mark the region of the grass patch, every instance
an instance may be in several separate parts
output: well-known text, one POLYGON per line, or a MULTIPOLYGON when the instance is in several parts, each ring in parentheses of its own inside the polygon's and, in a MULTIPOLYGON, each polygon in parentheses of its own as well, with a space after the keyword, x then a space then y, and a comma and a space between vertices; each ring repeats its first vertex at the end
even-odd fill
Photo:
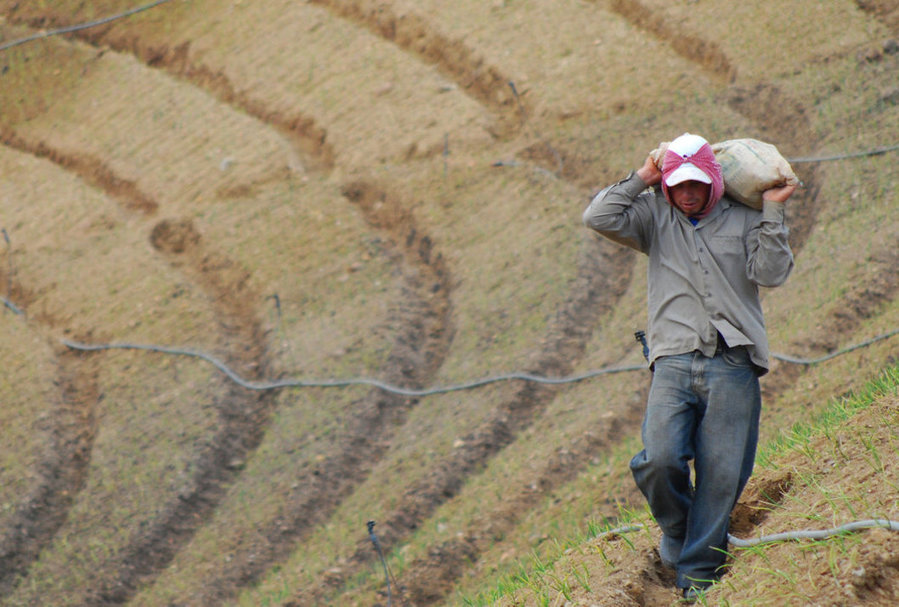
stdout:
MULTIPOLYGON (((648 512, 622 509, 614 522, 589 521, 580 534, 573 534, 566 541, 550 538, 539 553, 534 550, 528 557, 516 560, 515 571, 501 575, 491 589, 459 597, 463 604, 480 607, 491 605, 541 605, 572 600, 573 592, 585 601, 606 595, 596 593, 600 586, 590 583, 592 577, 609 576, 640 561, 640 553, 655 545, 654 522, 648 512), (614 536, 621 541, 610 547, 606 542, 590 541, 612 529, 638 524, 642 531, 614 536)), ((790 524, 805 528, 810 522, 812 527, 828 526, 832 520, 820 509, 821 503, 830 504, 830 511, 841 510, 859 518, 877 512, 864 507, 864 492, 848 494, 842 489, 823 486, 815 470, 802 471, 829 457, 820 440, 825 439, 837 444, 848 439, 860 414, 880 403, 880 412, 865 427, 875 426, 889 428, 892 424, 891 403, 899 387, 899 367, 890 367, 849 396, 836 399, 810 420, 797 423, 761 448, 757 460, 761 468, 776 469, 781 466, 790 466, 800 479, 795 485, 807 485, 817 496, 812 503, 799 496, 787 501, 792 512, 819 513, 811 522, 793 518, 790 524)), ((788 543, 788 550, 797 549, 798 556, 786 555, 787 567, 772 565, 765 545, 737 551, 738 563, 707 598, 713 604, 770 604, 766 598, 756 597, 755 602, 745 603, 745 597, 764 592, 756 588, 749 592, 737 581, 744 575, 753 582, 760 576, 767 578, 769 586, 797 599, 808 600, 808 591, 800 588, 804 562, 811 558, 825 561, 845 574, 849 563, 857 563, 864 540, 856 536, 838 536, 829 540, 798 545, 788 543), (751 556, 759 563, 748 570, 744 564, 751 556), (809 552, 822 551, 817 557, 808 557, 809 552)), ((859 456, 874 473, 881 474, 880 460, 888 456, 881 444, 875 445, 862 430, 856 440, 862 447, 859 456)), ((896 440, 887 440, 890 455, 896 451, 896 440)))
POLYGON ((812 438, 820 435, 831 436, 838 427, 858 412, 868 407, 877 400, 894 393, 899 385, 899 367, 885 368, 880 376, 870 381, 849 396, 834 400, 822 411, 816 414, 808 420, 796 422, 792 427, 770 441, 759 450, 756 460, 761 467, 776 467, 776 460, 788 450, 808 452, 812 438))

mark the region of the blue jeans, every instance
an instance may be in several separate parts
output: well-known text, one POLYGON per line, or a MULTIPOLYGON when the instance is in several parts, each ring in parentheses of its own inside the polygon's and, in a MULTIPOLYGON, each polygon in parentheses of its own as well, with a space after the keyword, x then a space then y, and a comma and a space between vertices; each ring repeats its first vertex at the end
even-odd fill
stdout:
POLYGON ((728 348, 722 344, 712 359, 698 352, 662 357, 656 360, 642 431, 644 449, 631 460, 630 465, 636 483, 648 501, 651 510, 664 535, 661 550, 663 559, 677 567, 677 587, 706 586, 721 575, 720 568, 724 563, 730 514, 752 471, 757 443, 761 398, 758 375, 744 347, 728 348), (689 461, 694 459, 695 485, 691 482, 689 461))

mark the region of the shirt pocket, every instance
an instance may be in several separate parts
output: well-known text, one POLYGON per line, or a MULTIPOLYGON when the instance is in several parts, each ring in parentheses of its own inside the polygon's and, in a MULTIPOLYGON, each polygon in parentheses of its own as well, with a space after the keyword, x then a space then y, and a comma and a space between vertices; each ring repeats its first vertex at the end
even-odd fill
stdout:
POLYGON ((738 235, 718 234, 710 237, 707 242, 710 254, 721 269, 726 272, 732 272, 745 269, 746 253, 742 236, 738 235))
POLYGON ((740 255, 744 255, 744 250, 743 239, 741 235, 717 234, 711 236, 708 242, 711 251, 716 254, 727 254, 736 253, 740 255))

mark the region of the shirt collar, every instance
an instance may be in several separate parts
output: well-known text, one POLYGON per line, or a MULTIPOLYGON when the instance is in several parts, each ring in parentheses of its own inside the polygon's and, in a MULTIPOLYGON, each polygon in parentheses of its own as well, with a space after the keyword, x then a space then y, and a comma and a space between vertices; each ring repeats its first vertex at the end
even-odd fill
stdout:
POLYGON ((683 213, 678 210, 677 212, 694 226, 705 225, 709 223, 719 216, 733 205, 733 202, 726 198, 722 198, 709 213, 709 214, 699 219, 695 218, 686 217, 683 213))

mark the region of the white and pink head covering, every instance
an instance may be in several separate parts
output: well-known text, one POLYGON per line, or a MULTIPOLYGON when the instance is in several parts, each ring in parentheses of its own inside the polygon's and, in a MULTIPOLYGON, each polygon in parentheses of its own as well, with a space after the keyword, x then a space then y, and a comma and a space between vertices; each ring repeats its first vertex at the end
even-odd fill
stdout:
POLYGON ((672 202, 667 189, 685 181, 697 181, 711 185, 709 201, 697 217, 702 218, 710 212, 724 194, 724 185, 721 167, 717 161, 710 145, 703 137, 688 133, 684 133, 669 144, 664 156, 661 170, 662 174, 662 188, 667 201, 672 202))

